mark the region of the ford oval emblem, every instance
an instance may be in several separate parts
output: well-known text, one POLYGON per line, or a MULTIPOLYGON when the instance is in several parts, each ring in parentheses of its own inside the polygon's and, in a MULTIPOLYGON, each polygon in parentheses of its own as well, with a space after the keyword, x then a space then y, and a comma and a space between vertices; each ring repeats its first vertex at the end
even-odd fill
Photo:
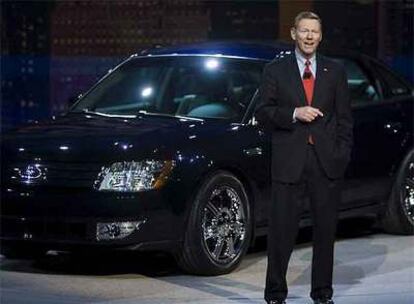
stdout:
POLYGON ((29 164, 24 168, 20 170, 16 170, 20 178, 20 181, 24 183, 32 183, 41 181, 46 179, 46 173, 47 169, 46 168, 42 168, 40 164, 29 164))

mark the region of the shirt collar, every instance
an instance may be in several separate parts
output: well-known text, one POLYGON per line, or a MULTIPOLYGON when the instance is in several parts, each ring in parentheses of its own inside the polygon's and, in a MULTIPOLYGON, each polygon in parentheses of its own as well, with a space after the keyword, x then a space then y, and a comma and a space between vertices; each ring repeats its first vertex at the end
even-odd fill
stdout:
POLYGON ((314 65, 316 61, 316 57, 315 53, 310 59, 308 59, 302 56, 302 55, 295 47, 295 55, 297 60, 304 66, 307 59, 308 60, 311 62, 311 66, 315 66, 314 65))

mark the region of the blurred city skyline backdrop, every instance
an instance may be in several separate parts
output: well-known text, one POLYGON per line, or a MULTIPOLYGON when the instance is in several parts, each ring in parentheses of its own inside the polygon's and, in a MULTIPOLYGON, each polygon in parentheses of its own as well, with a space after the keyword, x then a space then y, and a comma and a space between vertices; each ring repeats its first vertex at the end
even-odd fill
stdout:
POLYGON ((296 13, 305 10, 313 11, 321 16, 323 23, 323 47, 358 51, 380 59, 413 83, 413 34, 414 0, 393 0, 301 1, 242 0, 224 1, 179 0, 45 1, 3 1, 1 5, 1 107, 2 130, 6 130, 21 123, 41 119, 65 112, 70 104, 69 100, 88 89, 110 69, 132 54, 155 47, 211 41, 255 41, 260 42, 291 41, 289 31, 296 13))

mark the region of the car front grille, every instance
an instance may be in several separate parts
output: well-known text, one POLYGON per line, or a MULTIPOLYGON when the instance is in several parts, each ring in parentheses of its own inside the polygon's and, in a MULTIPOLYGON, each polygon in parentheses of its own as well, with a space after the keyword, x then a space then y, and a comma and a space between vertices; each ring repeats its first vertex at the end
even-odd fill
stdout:
POLYGON ((53 241, 83 241, 87 240, 87 226, 86 222, 61 220, 41 218, 6 217, 5 216, 1 218, 1 227, 0 234, 3 239, 21 239, 30 240, 53 241))
POLYGON ((33 169, 33 164, 28 162, 20 162, 7 165, 6 174, 2 176, 8 181, 14 184, 26 184, 50 186, 69 187, 91 187, 101 168, 101 165, 97 164, 77 163, 55 162, 50 162, 37 164, 35 170, 39 170, 33 174, 34 178, 28 178, 28 166, 32 166, 33 169))

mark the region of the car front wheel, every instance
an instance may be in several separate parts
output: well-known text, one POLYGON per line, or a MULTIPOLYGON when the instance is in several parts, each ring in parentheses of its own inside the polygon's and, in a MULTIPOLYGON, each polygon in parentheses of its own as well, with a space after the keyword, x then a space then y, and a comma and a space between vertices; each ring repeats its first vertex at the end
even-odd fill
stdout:
POLYGON ((383 217, 382 222, 385 232, 409 235, 414 235, 414 150, 412 150, 405 158, 398 172, 397 177, 394 183, 386 211, 383 217))
POLYGON ((204 182, 199 189, 195 197, 189 218, 183 246, 176 257, 179 266, 187 272, 202 275, 217 275, 232 272, 239 264, 248 248, 251 236, 252 222, 248 197, 242 183, 233 174, 223 171, 219 171, 204 182))

